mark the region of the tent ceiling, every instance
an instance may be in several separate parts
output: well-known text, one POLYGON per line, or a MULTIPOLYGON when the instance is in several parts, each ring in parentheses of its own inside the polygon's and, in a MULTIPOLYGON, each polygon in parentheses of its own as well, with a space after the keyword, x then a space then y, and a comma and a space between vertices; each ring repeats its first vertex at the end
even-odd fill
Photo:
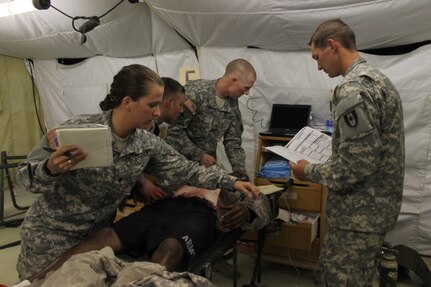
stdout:
MULTIPOLYGON (((144 3, 132 4, 126 0, 110 13, 101 19, 101 25, 87 34, 89 40, 84 45, 80 44, 80 33, 73 30, 70 19, 51 8, 47 10, 30 12, 23 14, 0 18, 0 54, 26 58, 71 58, 101 55, 116 57, 134 57, 186 49, 189 45, 175 30, 195 46, 220 47, 239 47, 250 46, 279 51, 289 51, 307 49, 307 43, 312 32, 322 20, 339 16, 356 30, 358 47, 362 49, 389 47, 431 40, 431 22, 428 17, 431 13, 431 5, 429 1, 406 0, 227 0, 183 0, 179 1, 165 0, 148 0, 144 3)), ((72 16, 101 16, 120 1, 118 0, 89 1, 85 0, 51 0, 52 5, 72 16)))
MULTIPOLYGON (((77 58, 101 55, 116 57, 135 57, 186 49, 191 46, 157 15, 153 13, 147 5, 142 3, 134 4, 125 1, 109 13, 100 19, 101 24, 92 31, 87 33, 87 41, 84 45, 80 44, 81 34, 73 29, 72 20, 51 7, 47 10, 39 10, 7 17, 0 18, 0 54, 18 57, 46 59, 59 58, 77 58), (163 38, 158 37, 163 34, 163 38)), ((101 16, 117 4, 119 0, 90 1, 86 0, 52 0, 51 4, 62 11, 73 17, 80 16, 101 16)), ((84 20, 77 20, 75 24, 77 29, 83 24, 84 20)))
POLYGON ((197 0, 172 1, 168 0, 147 0, 148 4, 164 19, 186 38, 197 46, 230 47, 251 46, 273 50, 286 51, 308 49, 307 44, 312 32, 323 20, 337 17, 341 18, 354 28, 357 35, 358 45, 360 49, 387 47, 419 42, 431 39, 431 21, 427 20, 431 14, 431 3, 427 1, 363 0, 234 0, 203 1, 197 0))

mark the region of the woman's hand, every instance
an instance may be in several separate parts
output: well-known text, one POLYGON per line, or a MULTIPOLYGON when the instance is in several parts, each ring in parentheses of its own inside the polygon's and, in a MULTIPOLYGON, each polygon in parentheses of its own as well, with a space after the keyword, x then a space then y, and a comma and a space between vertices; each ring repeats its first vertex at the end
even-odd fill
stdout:
POLYGON ((67 172, 74 166, 85 159, 87 155, 83 150, 74 145, 64 145, 56 149, 51 155, 49 159, 46 164, 46 167, 51 175, 56 175, 61 174, 67 172))
POLYGON ((248 197, 252 197, 255 199, 260 198, 258 197, 262 194, 261 193, 258 188, 254 185, 252 183, 248 182, 239 181, 237 180, 234 184, 233 188, 236 190, 240 191, 246 195, 248 197))
POLYGON ((162 199, 166 197, 166 193, 160 188, 157 186, 151 181, 147 179, 145 179, 140 191, 141 196, 144 203, 149 203, 162 199))

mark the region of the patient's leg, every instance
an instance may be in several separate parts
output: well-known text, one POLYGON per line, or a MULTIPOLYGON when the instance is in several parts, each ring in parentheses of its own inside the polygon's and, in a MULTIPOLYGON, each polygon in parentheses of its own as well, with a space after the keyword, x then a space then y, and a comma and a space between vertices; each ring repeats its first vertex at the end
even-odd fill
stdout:
POLYGON ((113 249, 114 253, 121 252, 123 248, 121 242, 118 237, 115 231, 111 228, 103 228, 94 234, 94 235, 78 244, 67 251, 49 266, 40 272, 29 279, 28 280, 32 282, 36 279, 43 279, 48 272, 54 271, 61 267, 63 263, 67 261, 71 257, 76 254, 84 253, 90 251, 103 249, 105 246, 109 246, 113 249))
POLYGON ((165 266, 167 271, 174 271, 180 264, 182 260, 184 253, 183 247, 177 239, 173 238, 167 238, 161 242, 156 250, 151 257, 151 261, 159 264, 165 266))

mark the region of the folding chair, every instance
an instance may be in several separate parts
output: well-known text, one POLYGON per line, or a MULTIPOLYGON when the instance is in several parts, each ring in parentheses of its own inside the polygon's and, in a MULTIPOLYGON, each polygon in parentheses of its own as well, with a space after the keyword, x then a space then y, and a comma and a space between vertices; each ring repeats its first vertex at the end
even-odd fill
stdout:
MULTIPOLYGON (((5 181, 7 181, 8 187, 14 208, 18 210, 24 210, 28 209, 28 206, 20 206, 17 201, 14 189, 14 184, 11 175, 10 168, 16 168, 21 161, 27 157, 25 156, 8 156, 6 151, 2 151, 0 155, 0 226, 12 227, 16 227, 21 224, 23 219, 19 219, 5 220, 4 215, 5 192, 4 185, 5 181)), ((11 243, 0 246, 0 249, 11 247, 20 244, 20 241, 16 241, 11 243)))

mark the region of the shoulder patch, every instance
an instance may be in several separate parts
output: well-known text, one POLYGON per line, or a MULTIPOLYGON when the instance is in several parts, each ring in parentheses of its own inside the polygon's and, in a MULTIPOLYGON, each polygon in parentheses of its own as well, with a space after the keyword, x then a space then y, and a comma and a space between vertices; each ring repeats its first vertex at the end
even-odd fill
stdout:
POLYGON ((349 112, 343 116, 346 123, 349 127, 356 127, 358 123, 358 117, 354 109, 353 111, 349 112))
POLYGON ((184 106, 194 115, 196 112, 197 108, 193 101, 190 99, 189 99, 184 102, 184 106))

